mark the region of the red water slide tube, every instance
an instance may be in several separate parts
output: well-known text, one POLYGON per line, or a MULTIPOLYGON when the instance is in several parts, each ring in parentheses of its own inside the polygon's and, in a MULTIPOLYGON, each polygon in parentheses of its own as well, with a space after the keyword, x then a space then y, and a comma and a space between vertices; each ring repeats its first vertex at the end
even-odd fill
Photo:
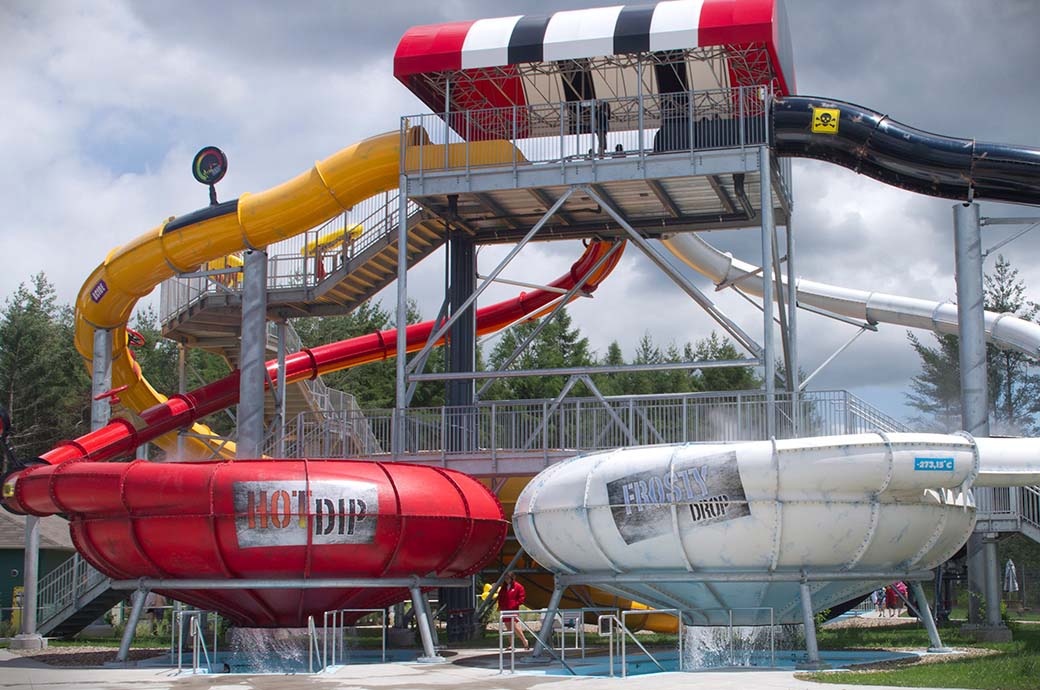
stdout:
MULTIPOLYGON (((47 465, 59 465, 71 461, 101 461, 129 454, 138 446, 165 433, 188 425, 205 416, 235 404, 239 390, 239 374, 237 370, 229 376, 182 395, 174 395, 166 402, 143 411, 140 416, 145 425, 138 430, 129 420, 116 419, 106 426, 74 440, 63 443, 38 458, 47 465)), ((396 328, 383 331, 302 350, 286 357, 286 382, 293 383, 333 371, 396 356, 396 328)), ((536 312, 560 297, 553 290, 537 290, 478 310, 476 316, 478 335, 494 332, 536 312)), ((614 246, 612 242, 598 241, 590 244, 565 275, 550 283, 551 288, 568 290, 586 278, 584 290, 591 293, 618 263, 622 251, 616 251, 600 264, 614 246)), ((5 479, 5 504, 14 511, 42 515, 62 512, 56 504, 42 496, 27 501, 20 477, 47 469, 37 465, 5 479)), ((407 327, 407 352, 414 352, 422 348, 435 328, 433 320, 407 327)), ((267 364, 270 380, 277 380, 278 366, 276 360, 267 364)))

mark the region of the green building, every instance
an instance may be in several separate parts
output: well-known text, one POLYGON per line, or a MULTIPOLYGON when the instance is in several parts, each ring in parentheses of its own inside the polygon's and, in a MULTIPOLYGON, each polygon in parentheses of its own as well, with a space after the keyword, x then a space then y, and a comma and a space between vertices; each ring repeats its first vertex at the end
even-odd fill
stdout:
MULTIPOLYGON (((25 531, 25 517, 12 514, 0 508, 0 621, 10 621, 14 588, 23 586, 25 531)), ((60 517, 54 516, 41 519, 40 528, 39 572, 41 578, 62 563, 74 555, 74 548, 70 536, 68 522, 60 517)))

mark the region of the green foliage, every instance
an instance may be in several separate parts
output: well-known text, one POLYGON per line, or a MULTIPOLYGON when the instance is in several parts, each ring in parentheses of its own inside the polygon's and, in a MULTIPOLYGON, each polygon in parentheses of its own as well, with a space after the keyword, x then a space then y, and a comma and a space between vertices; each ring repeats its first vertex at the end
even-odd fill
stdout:
MULTIPOLYGON (((843 685, 855 685, 945 688, 977 688, 985 690, 1034 690, 1040 675, 1040 630, 1035 626, 1015 625, 1013 629, 1014 641, 1009 643, 975 643, 971 637, 955 628, 942 629, 943 643, 957 647, 974 646, 997 650, 998 654, 982 657, 953 656, 942 663, 909 665, 901 668, 888 668, 866 671, 833 671, 806 675, 813 681, 843 685)), ((926 648, 929 644, 926 632, 917 626, 901 626, 893 628, 822 630, 819 639, 821 648, 832 649, 867 648, 926 648)))
POLYGON ((9 410, 13 429, 11 442, 19 457, 35 457, 52 448, 58 441, 80 435, 89 430, 90 396, 89 378, 80 358, 73 348, 73 313, 70 307, 58 305, 54 289, 42 273, 33 277, 29 286, 23 284, 5 302, 0 317, 0 403, 9 410))
MULTIPOLYGON (((1035 417, 1038 410, 1037 396, 1040 391, 1040 377, 1033 362, 1023 353, 1011 350, 998 350, 991 346, 988 364, 992 381, 991 395, 994 417, 995 433, 1035 435, 1038 431, 1035 417)), ((1026 288, 1017 271, 1003 255, 998 255, 993 273, 985 275, 986 310, 1002 313, 1010 313, 1028 321, 1035 321, 1040 306, 1026 298, 1026 288)))
MULTIPOLYGON (((543 325, 541 331, 510 365, 511 369, 536 369, 589 366, 593 363, 588 341, 573 324, 567 310, 563 308, 551 322, 543 325)), ((519 378, 498 379, 487 391, 483 398, 502 400, 509 399, 554 398, 562 391, 567 379, 563 376, 535 376, 519 378)), ((491 368, 501 369, 519 344, 523 343, 540 326, 538 321, 526 321, 516 325, 503 334, 488 357, 491 368)), ((572 391, 572 395, 586 393, 584 386, 576 386, 572 391)))
MULTIPOLYGON (((724 367, 693 370, 646 371, 596 375, 593 380, 604 395, 673 394, 704 391, 756 390, 763 384, 750 367, 724 367)), ((740 359, 741 355, 731 341, 712 332, 709 337, 698 341, 694 344, 686 343, 680 348, 673 343, 662 350, 649 333, 645 333, 637 345, 631 364, 662 364, 683 362, 733 360, 740 359)), ((605 356, 598 364, 606 366, 618 366, 626 364, 620 347, 615 340, 610 345, 605 356)))
MULTIPOLYGON (((322 318, 295 319, 292 323, 305 347, 313 347, 358 337, 377 337, 375 333, 383 333, 383 339, 392 350, 396 345, 396 334, 385 332, 396 328, 396 316, 379 303, 364 303, 348 315, 322 318)), ((354 395, 361 409, 389 409, 395 405, 396 373, 396 360, 392 357, 324 375, 323 379, 328 386, 354 395)), ((412 400, 412 407, 444 405, 444 384, 440 382, 427 382, 419 385, 412 400)), ((423 370, 427 372, 444 372, 444 359, 443 348, 438 347, 431 352, 423 370)), ((410 302, 406 322, 413 324, 421 321, 415 304, 410 302)))
MULTIPOLYGON (((947 432, 961 429, 959 339, 954 335, 936 335, 936 347, 925 345, 916 335, 908 332, 907 337, 921 361, 921 372, 911 380, 908 403, 922 413, 912 420, 919 427, 927 430, 947 432)), ((991 344, 987 346, 988 396, 994 433, 1018 435, 1036 434, 1040 430, 1037 420, 1040 380, 1033 362, 1024 354, 1011 350, 1001 350, 991 344)), ((1018 273, 1003 256, 998 256, 993 272, 985 275, 985 308, 989 311, 1012 314, 1027 320, 1035 320, 1039 306, 1026 298, 1026 287, 1018 273)))
POLYGON ((917 425, 928 430, 950 432, 961 428, 958 338, 952 335, 935 335, 938 347, 930 347, 922 343, 914 333, 908 331, 907 336, 914 350, 920 356, 922 371, 910 381, 911 392, 907 394, 909 404, 923 414, 914 420, 917 425))
MULTIPOLYGON (((725 367, 701 370, 702 390, 713 391, 736 390, 753 390, 762 387, 762 380, 755 375, 753 369, 748 367, 725 367)), ((697 342, 693 355, 695 360, 733 360, 742 358, 733 343, 727 339, 719 337, 717 333, 713 331, 709 337, 697 342)))
MULTIPOLYGON (((156 313, 152 306, 137 312, 131 327, 144 337, 145 346, 132 348, 131 353, 140 366, 145 377, 156 390, 169 396, 179 391, 179 347, 177 343, 163 338, 156 313)), ((197 348, 186 348, 185 358, 186 390, 191 390, 228 376, 231 372, 231 366, 220 356, 197 348)), ((212 427, 217 433, 231 435, 234 425, 234 418, 225 411, 208 416, 202 421, 212 427)), ((122 414, 130 414, 130 411, 123 409, 122 414)))

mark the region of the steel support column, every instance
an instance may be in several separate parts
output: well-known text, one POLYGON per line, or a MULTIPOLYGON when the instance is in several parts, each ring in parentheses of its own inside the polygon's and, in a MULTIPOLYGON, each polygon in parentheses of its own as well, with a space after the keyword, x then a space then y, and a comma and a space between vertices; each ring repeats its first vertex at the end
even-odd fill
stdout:
POLYGON ((274 432, 278 434, 278 457, 285 457, 287 401, 285 360, 287 352, 287 330, 288 326, 284 318, 277 323, 278 348, 277 352, 278 362, 278 371, 275 389, 275 399, 278 412, 278 422, 274 432))
POLYGON ((556 583, 546 609, 533 651, 532 658, 539 658, 545 648, 549 646, 553 629, 553 623, 561 601, 566 586, 556 583))
MULTIPOLYGON (((955 243, 955 266, 958 319, 962 428, 973 436, 986 437, 990 435, 988 412, 988 380, 985 339, 983 274, 979 207, 976 203, 958 204, 953 207, 955 243)), ((986 604, 986 619, 984 625, 991 630, 981 633, 1002 636, 1010 633, 1000 618, 1000 574, 994 550, 990 559, 988 540, 983 539, 983 548, 973 554, 969 544, 969 558, 982 559, 974 564, 976 572, 981 572, 982 590, 986 604)))
POLYGON ((983 536, 983 548, 985 568, 985 594, 986 610, 985 622, 987 626, 994 628, 1005 627, 1001 615, 1001 579, 999 575, 999 566, 997 552, 997 534, 990 533, 983 536))
MULTIPOLYGON (((448 333, 446 358, 447 371, 455 373, 471 373, 475 370, 476 334, 475 305, 466 301, 476 288, 477 263, 474 238, 466 232, 454 229, 449 232, 448 245, 448 272, 447 301, 450 317, 455 318, 448 333)), ((468 452, 475 448, 476 412, 473 406, 475 383, 474 379, 455 379, 446 381, 447 433, 445 440, 445 451, 468 452)), ((440 589, 437 600, 447 608, 447 638, 450 643, 471 639, 475 630, 474 625, 475 591, 472 586, 464 588, 440 589)))
POLYGON ((799 363, 797 320, 798 305, 797 294, 797 280, 795 270, 795 246, 790 214, 788 214, 786 229, 787 306, 787 325, 789 349, 789 360, 787 376, 788 389, 791 396, 793 431, 793 437, 800 437, 802 428, 801 411, 799 400, 799 394, 801 389, 799 363))
MULTIPOLYGON (((187 349, 184 343, 178 343, 177 347, 178 355, 178 393, 182 395, 187 394, 187 349)), ((185 428, 177 429, 177 448, 176 459, 179 461, 184 458, 185 450, 185 428)))
POLYGON ((38 588, 40 531, 40 518, 26 514, 24 531, 25 545, 23 564, 22 618, 20 631, 10 642, 12 649, 39 649, 45 646, 43 638, 37 631, 38 588))
POLYGON ((145 589, 136 589, 132 595, 132 607, 121 640, 120 646, 115 661, 124 662, 128 661, 129 650, 136 633, 136 629, 141 617, 149 591, 145 589))
POLYGON ((236 458, 255 458, 261 456, 264 431, 264 399, 267 376, 265 351, 267 333, 266 328, 267 281, 267 252, 249 249, 244 255, 241 325, 239 402, 237 408, 237 441, 236 458))
MULTIPOLYGON (((463 306, 476 288, 477 263, 474 238, 466 232, 454 229, 449 232, 448 245, 448 282, 446 298, 450 317, 456 317, 448 333, 446 358, 447 371, 455 373, 471 373, 475 370, 476 334, 475 305, 463 306)), ((458 452, 472 451, 476 446, 476 412, 473 406, 475 383, 474 379, 456 379, 446 381, 447 433, 444 450, 458 452)), ((438 591, 438 600, 447 610, 446 636, 449 642, 465 641, 473 637, 475 630, 474 622, 475 592, 471 587, 443 589, 438 591)))
POLYGON ((411 587, 410 592, 412 597, 413 607, 416 617, 416 622, 419 629, 423 647, 424 655, 416 660, 422 663, 436 663, 443 662, 444 658, 437 655, 435 649, 431 627, 432 621, 426 606, 425 600, 419 587, 411 587))
POLYGON ((909 583, 914 594, 916 606, 922 622, 925 626, 930 642, 929 652, 934 653, 947 653, 953 651, 943 645, 941 640, 921 582, 917 581, 909 583))
POLYGON ((808 582, 802 581, 800 585, 800 592, 807 656, 807 661, 796 666, 801 669, 819 669, 827 667, 821 662, 816 634, 814 615, 811 598, 811 590, 808 582))
POLYGON ((773 235, 775 231, 773 215, 771 181, 771 152, 769 146, 764 146, 759 149, 759 158, 761 197, 761 224, 763 329, 763 368, 766 420, 766 438, 774 438, 776 433, 775 414, 775 349, 773 321, 774 317, 773 266, 773 235))
POLYGON ((957 299, 962 419, 962 428, 974 436, 989 437, 988 406, 988 381, 986 363, 986 349, 984 323, 984 298, 979 209, 977 203, 954 205, 955 253, 955 267, 957 299))
MULTIPOLYGON (((407 177, 403 172, 399 178, 397 254, 396 360, 396 385, 395 406, 391 437, 392 456, 395 460, 404 451, 405 429, 405 409, 407 405, 406 364, 407 337, 406 333, 407 323, 407 316, 408 222, 407 177)), ((404 131, 402 131, 401 151, 405 151, 404 131)))
POLYGON ((113 340, 112 331, 104 329, 95 329, 93 339, 92 372, 91 390, 92 394, 91 413, 91 430, 95 431, 103 427, 110 421, 111 413, 111 397, 99 397, 111 390, 112 386, 112 348, 113 340))

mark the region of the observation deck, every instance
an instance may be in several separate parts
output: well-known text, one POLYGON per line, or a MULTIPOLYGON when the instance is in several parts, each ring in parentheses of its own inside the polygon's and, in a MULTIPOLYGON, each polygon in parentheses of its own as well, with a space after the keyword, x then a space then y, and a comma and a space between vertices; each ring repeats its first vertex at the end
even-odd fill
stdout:
MULTIPOLYGON (((771 144, 768 102, 771 96, 765 87, 738 88, 490 109, 448 114, 427 114, 403 118, 401 134, 405 153, 401 160, 408 198, 450 226, 466 231, 477 244, 517 242, 541 222, 535 240, 625 236, 609 207, 646 238, 669 233, 759 226, 761 217, 761 157, 771 144), (507 139, 488 140, 488 132, 510 132, 507 139), (570 190, 574 190, 552 214, 548 213, 570 190)), ((785 225, 791 208, 789 160, 773 159, 769 184, 775 223, 785 225)))

